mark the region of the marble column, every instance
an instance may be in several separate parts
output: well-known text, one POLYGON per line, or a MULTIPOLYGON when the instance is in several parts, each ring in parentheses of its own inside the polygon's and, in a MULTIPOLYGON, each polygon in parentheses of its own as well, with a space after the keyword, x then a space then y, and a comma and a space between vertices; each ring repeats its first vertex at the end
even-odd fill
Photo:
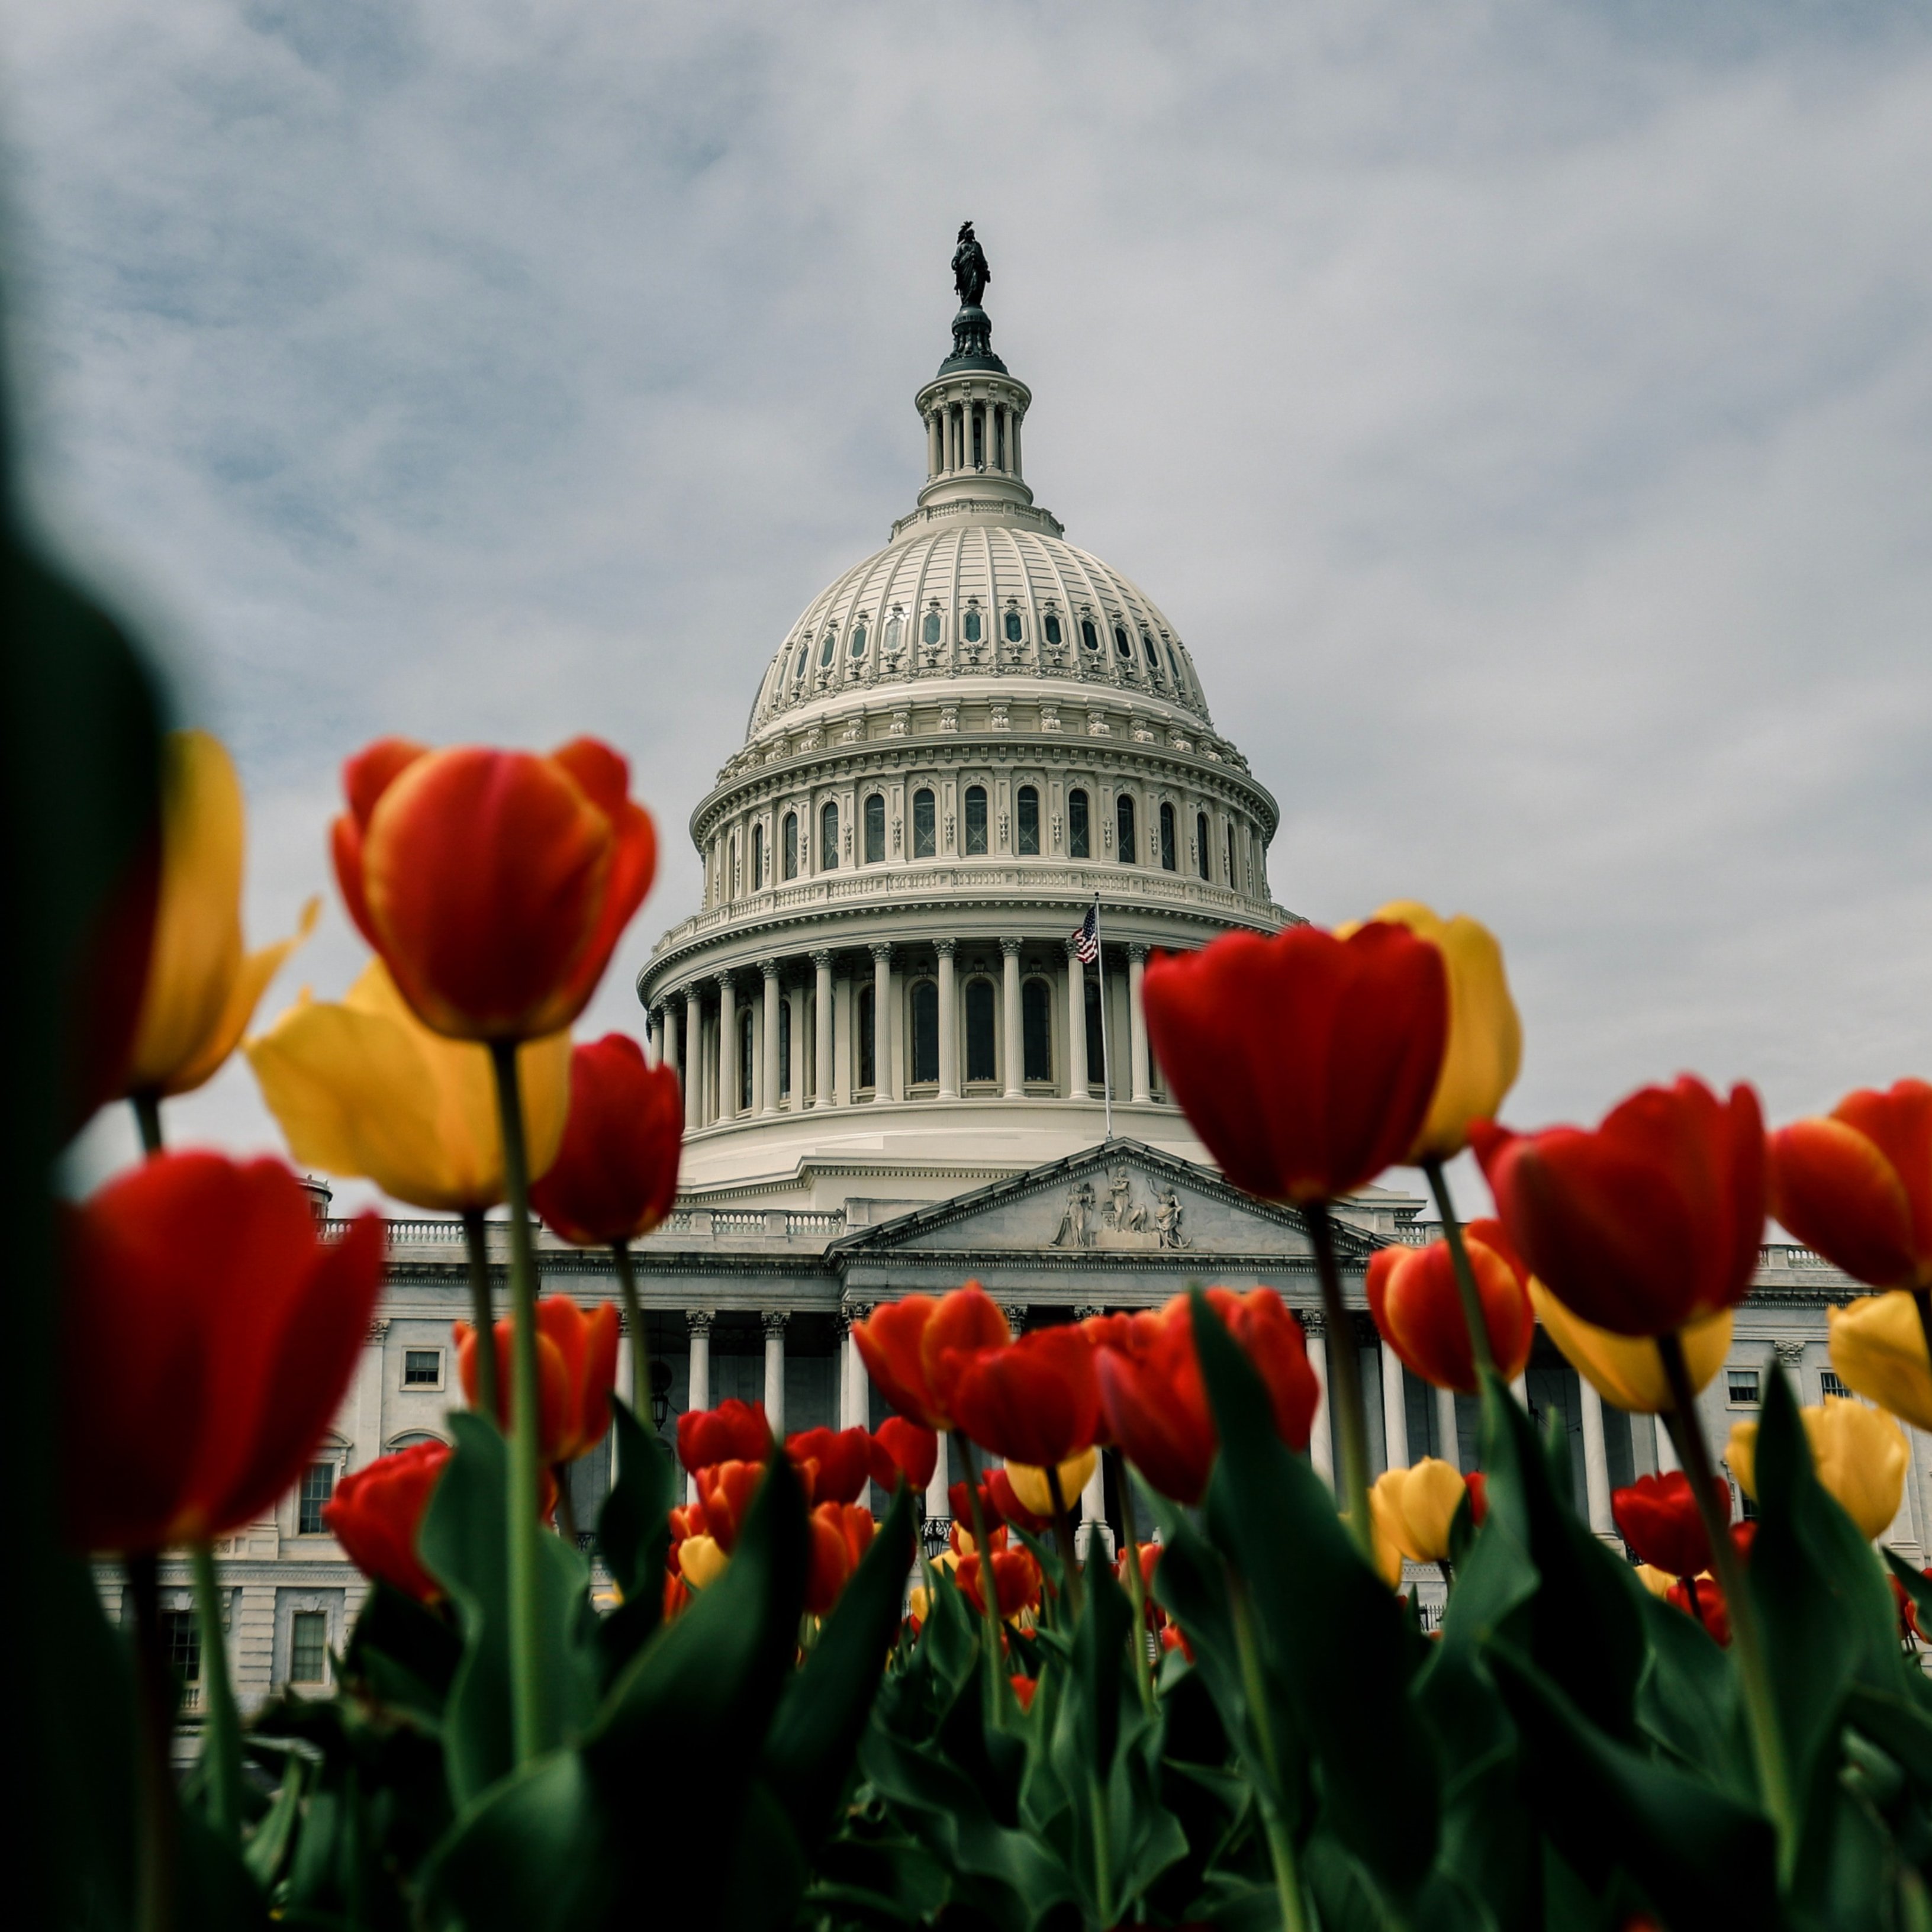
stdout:
MULTIPOLYGON (((695 1412, 710 1408, 710 1337, 715 1314, 710 1310, 693 1310, 686 1311, 689 1335, 687 1409, 695 1412)), ((687 1502, 697 1501, 695 1478, 687 1478, 687 1502)))
POLYGON ((842 1305, 838 1325, 841 1338, 842 1372, 839 1427, 869 1427, 869 1380, 852 1330, 871 1312, 869 1304, 848 1300, 842 1305))
POLYGON ((1084 1016, 1085 968, 1076 955, 1073 942, 1067 942, 1068 1098, 1082 1100, 1089 1097, 1084 1016))
POLYGON ((1590 1527, 1598 1535, 1607 1538, 1615 1535, 1602 1398, 1588 1379, 1579 1376, 1588 1513, 1590 1527))
POLYGON ((957 1099, 960 1086, 958 1014, 956 1004, 955 940, 944 938, 934 942, 938 958, 938 1099, 957 1099))
POLYGON ((1436 1391, 1437 1432, 1441 1442, 1440 1456, 1453 1467, 1460 1470, 1460 1443, 1454 1390, 1438 1388, 1436 1391))
POLYGON ((1654 1427, 1658 1472, 1664 1474, 1678 1469, 1680 1466, 1663 1415, 1658 1414, 1652 1418, 1654 1427))
POLYGON ((938 1436, 937 1455, 933 1473, 925 1492, 925 1513, 928 1521, 950 1517, 949 1458, 950 1444, 946 1436, 942 1433, 938 1436))
POLYGON ((740 1090, 740 1054, 734 976, 728 971, 716 976, 719 992, 719 1017, 718 1032, 717 1094, 717 1119, 727 1122, 736 1118, 740 1090))
POLYGON ((785 1326, 788 1316, 784 1310, 766 1310, 761 1317, 764 1343, 764 1409, 773 1436, 782 1442, 785 1433, 785 1326))
POLYGON ((682 1077, 682 1062, 680 1050, 680 1016, 674 998, 668 998, 662 1006, 659 1041, 659 1063, 682 1077))
POLYGON ((893 1094, 891 942, 873 942, 868 948, 874 962, 874 1104, 890 1102, 893 1094))
POLYGON ((703 1074, 701 998, 697 987, 692 986, 685 994, 686 1011, 683 1044, 686 1064, 684 1082, 685 1118, 687 1131, 695 1131, 701 1124, 703 1074))
POLYGON ((1334 1479, 1332 1431, 1329 1404, 1328 1351, 1324 1313, 1318 1309, 1298 1311, 1304 1334, 1308 1358, 1317 1383, 1318 1400, 1311 1426, 1310 1450, 1312 1466, 1332 1488, 1334 1479))
POLYGON ((834 1072, 834 1001, 832 973, 832 955, 829 950, 813 952, 811 957, 814 971, 815 1002, 816 1065, 814 1103, 816 1107, 828 1108, 835 1104, 836 1090, 834 1072))
POLYGON ((1388 1468, 1406 1468, 1410 1463, 1402 1364, 1396 1352, 1384 1342, 1380 1343, 1384 1443, 1388 1468))
POLYGON ((1144 1103, 1151 1100, 1149 1043, 1142 1004, 1143 980, 1149 949, 1142 944, 1129 945, 1128 997, 1130 1045, 1131 1100, 1144 1103))
POLYGON ((759 962, 764 985, 763 1033, 761 1043, 760 1092, 758 1096, 760 1114, 770 1117, 777 1114, 779 1090, 780 1005, 783 992, 780 982, 778 962, 772 957, 759 962))
POLYGON ((1001 939, 1003 1026, 1004 1056, 1004 1098, 1024 1098, 1023 1001, 1020 971, 1020 940, 1001 939))
MULTIPOLYGON (((364 1346, 358 1366, 350 1468, 359 1469, 380 1459, 382 1454, 382 1414, 386 1383, 386 1342, 391 1322, 386 1317, 372 1319, 366 1331, 364 1346)), ((453 1354, 447 1358, 453 1366, 453 1354)))

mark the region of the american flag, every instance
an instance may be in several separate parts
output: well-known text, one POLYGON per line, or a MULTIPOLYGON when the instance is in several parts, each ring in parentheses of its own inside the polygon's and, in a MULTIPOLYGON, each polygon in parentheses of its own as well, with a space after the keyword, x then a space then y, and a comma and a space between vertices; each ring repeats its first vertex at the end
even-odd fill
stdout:
POLYGON ((1077 957, 1082 964, 1094 964, 1099 958, 1098 909, 1097 904, 1089 908, 1082 925, 1072 936, 1077 957))

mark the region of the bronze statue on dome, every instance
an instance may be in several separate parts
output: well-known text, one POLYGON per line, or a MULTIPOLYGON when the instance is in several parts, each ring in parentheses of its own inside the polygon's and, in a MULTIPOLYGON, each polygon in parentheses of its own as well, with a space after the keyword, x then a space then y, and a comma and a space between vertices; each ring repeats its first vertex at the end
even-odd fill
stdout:
POLYGON ((983 249, 974 235, 973 223, 969 220, 963 223, 958 233, 958 245, 951 262, 956 289, 962 308, 980 307, 986 289, 990 280, 990 271, 983 249))

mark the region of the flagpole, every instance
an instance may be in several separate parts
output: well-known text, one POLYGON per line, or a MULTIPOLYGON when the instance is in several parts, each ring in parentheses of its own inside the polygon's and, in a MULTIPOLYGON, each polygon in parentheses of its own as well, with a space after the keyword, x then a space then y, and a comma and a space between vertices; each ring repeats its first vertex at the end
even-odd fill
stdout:
POLYGON ((1107 1000, 1105 986, 1104 952, 1100 926, 1100 894, 1096 890, 1094 895, 1096 963, 1098 976, 1102 1053, 1102 1082, 1105 1110, 1105 1140, 1112 1142, 1111 1097, 1111 1074, 1107 1021, 1107 1000))

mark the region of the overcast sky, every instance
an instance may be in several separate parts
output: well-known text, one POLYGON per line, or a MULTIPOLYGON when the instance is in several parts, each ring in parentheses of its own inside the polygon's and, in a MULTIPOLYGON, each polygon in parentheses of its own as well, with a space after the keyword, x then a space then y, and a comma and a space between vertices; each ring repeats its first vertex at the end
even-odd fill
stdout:
MULTIPOLYGON (((621 746, 668 838, 664 870, 586 1024, 640 1028, 628 984, 658 932, 694 906, 700 878, 684 825, 741 733, 764 665, 814 592, 883 540, 923 475, 913 392, 947 350, 952 232, 970 215, 989 253, 996 347, 1030 384, 1029 479, 1075 540, 1139 581, 1191 646, 1215 715, 1282 807, 1270 868, 1276 898, 1323 923, 1409 895, 1484 917, 1506 944, 1528 1034, 1515 1120, 1594 1117, 1632 1086, 1684 1070, 1756 1081, 1774 1117, 1932 1065, 1932 23, 1922 6, 1457 4, 656 7, 632 0, 62 0, 0 24, 0 104, 14 336, 35 501, 61 546, 146 624, 173 668, 182 710, 235 748, 251 799, 250 937, 285 931, 310 892, 328 896, 324 928, 268 998, 339 993, 359 963, 324 860, 339 760, 380 733, 546 745, 589 728, 621 746)), ((174 1136, 274 1144, 241 1064, 171 1114, 174 1136)), ((97 1165, 132 1147, 118 1118, 93 1137, 97 1165)))

